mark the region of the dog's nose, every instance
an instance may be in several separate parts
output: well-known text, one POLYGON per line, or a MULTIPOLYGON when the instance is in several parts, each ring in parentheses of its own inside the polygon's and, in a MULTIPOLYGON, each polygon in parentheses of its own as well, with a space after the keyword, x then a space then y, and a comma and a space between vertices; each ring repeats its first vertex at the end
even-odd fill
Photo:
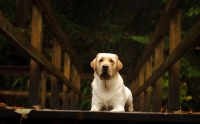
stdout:
POLYGON ((105 64, 102 66, 104 71, 105 70, 106 70, 110 67, 106 64, 105 64))

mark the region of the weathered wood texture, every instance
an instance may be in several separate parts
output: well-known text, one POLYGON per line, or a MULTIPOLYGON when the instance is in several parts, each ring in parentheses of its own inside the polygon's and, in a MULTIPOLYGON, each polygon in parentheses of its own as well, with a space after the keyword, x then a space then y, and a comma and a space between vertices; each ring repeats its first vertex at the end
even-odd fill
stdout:
POLYGON ((163 75, 167 72, 169 68, 170 68, 182 57, 195 42, 200 39, 200 18, 188 33, 177 46, 166 59, 152 76, 146 81, 145 81, 144 85, 142 85, 135 93, 134 91, 133 97, 135 97, 145 90, 145 89, 151 85, 156 81, 163 75))
POLYGON ((62 27, 59 23, 55 14, 51 6, 49 1, 47 0, 32 0, 34 4, 36 4, 41 10, 44 14, 44 18, 45 17, 47 22, 50 26, 54 34, 57 36, 58 40, 60 43, 62 47, 68 54, 70 58, 72 63, 74 63, 76 68, 77 68, 78 72, 81 73, 81 67, 79 61, 78 61, 76 56, 71 47, 70 46, 67 36, 62 27))
MULTIPOLYGON (((41 75, 41 69, 39 64, 33 60, 31 59, 30 63, 30 67, 29 90, 28 107, 32 107, 34 105, 38 105, 39 103, 39 90, 41 75)), ((43 27, 42 14, 39 8, 35 5, 33 5, 32 14, 32 21, 31 38, 31 44, 41 53, 42 53, 42 49, 43 31, 43 27)))
MULTIPOLYGON (((52 96, 51 94, 50 108, 55 109, 60 109, 60 98, 58 97, 60 93, 61 84, 57 78, 52 75, 51 76, 51 90, 52 96)), ((56 68, 60 70, 61 66, 61 48, 60 43, 56 40, 58 39, 53 39, 53 43, 52 58, 52 63, 56 68)))
MULTIPOLYGON (((163 79, 161 76, 153 85, 152 101, 152 111, 155 112, 159 112, 161 107, 162 107, 162 87, 163 79)), ((158 68, 162 63, 164 58, 164 40, 163 40, 157 44, 155 50, 154 58, 155 62, 154 60, 154 66, 156 72, 158 68)))
MULTIPOLYGON (((150 86, 145 90, 144 95, 144 110, 145 112, 149 112, 150 111, 151 99, 151 86, 150 86)), ((145 82, 152 74, 152 56, 150 56, 146 64, 145 75, 145 82)))
POLYGON ((63 74, 60 70, 55 67, 47 58, 43 55, 34 47, 31 44, 14 26, 4 17, 2 13, 0 13, 0 31, 4 36, 8 38, 11 43, 17 48, 22 51, 29 56, 34 60, 37 62, 48 71, 58 79, 64 84, 66 85, 74 91, 80 95, 81 95, 80 91, 72 84, 69 81, 63 74))
POLYGON ((30 75, 29 71, 30 73, 30 67, 28 66, 0 66, 0 75, 3 76, 29 76, 30 75))
MULTIPOLYGON (((139 72, 139 83, 138 81, 139 87, 143 85, 144 83, 144 75, 145 77, 144 73, 145 75, 144 70, 144 65, 139 72)), ((139 96, 139 102, 138 100, 139 104, 138 102, 139 106, 139 111, 143 111, 144 103, 144 92, 142 92, 139 96)))
POLYGON ((47 79, 47 75, 45 70, 43 70, 41 76, 41 80, 40 93, 41 96, 40 99, 41 102, 40 105, 45 108, 46 104, 46 96, 47 90, 46 89, 47 79))
MULTIPOLYGON (((63 89, 62 104, 62 109, 65 110, 69 109, 69 88, 67 86, 63 85, 63 89)), ((64 71, 63 72, 65 76, 69 79, 70 79, 70 74, 71 66, 71 62, 69 57, 67 53, 65 53, 64 56, 64 71)))
MULTIPOLYGON (((3 97, 21 97, 24 98, 22 97, 27 98, 28 96, 28 91, 21 91, 7 90, 0 90, 0 96, 3 97)), ((89 96, 85 95, 83 95, 79 98, 82 99, 91 99, 91 96, 87 95, 89 96)), ((46 97, 46 98, 50 98, 51 96, 51 92, 47 92, 45 93, 46 97)), ((61 91, 58 97, 60 97, 61 100, 63 95, 63 94, 61 91)))
MULTIPOLYGON (((133 97, 133 103, 134 109, 135 111, 139 111, 139 96, 135 96, 137 97, 133 97)), ((139 89, 139 85, 138 81, 139 83, 139 79, 140 78, 136 77, 133 83, 134 83, 134 89, 132 93, 135 93, 133 92, 137 91, 138 87, 139 89)))
POLYGON ((160 38, 161 40, 164 36, 166 32, 169 28, 169 24, 170 16, 174 9, 176 5, 183 5, 181 4, 185 1, 183 0, 168 0, 168 1, 164 8, 162 12, 162 14, 158 22, 158 24, 157 24, 152 36, 151 37, 149 43, 146 48, 143 54, 138 60, 136 67, 133 72, 132 72, 127 76, 127 80, 130 80, 136 77, 139 71, 142 67, 153 52, 154 52, 155 46, 159 41, 160 43, 160 38))
MULTIPOLYGON (((170 68, 169 73, 169 90, 168 107, 168 111, 173 111, 178 110, 180 105, 179 106, 180 88, 180 60, 179 60, 170 68)), ((176 8, 171 16, 170 23, 170 36, 169 47, 169 51, 171 54, 176 47, 181 41, 181 11, 179 6, 176 7, 178 8, 176 8)))
POLYGON ((20 122, 23 122, 23 124, 70 124, 93 123, 114 124, 164 124, 168 124, 172 123, 181 124, 179 123, 186 124, 197 124, 200 122, 199 113, 195 114, 182 114, 166 113, 146 112, 105 112, 107 111, 100 112, 80 111, 74 110, 76 111, 68 110, 62 110, 64 111, 58 110, 33 110, 29 115, 28 113, 28 118, 24 119, 25 118, 21 118, 21 114, 18 114, 13 111, 15 110, 0 110, 0 122, 5 122, 2 124, 12 124, 12 123, 16 124, 20 124, 20 122))
MULTIPOLYGON (((71 81, 73 85, 74 84, 79 90, 80 88, 80 77, 77 70, 76 70, 75 66, 72 65, 71 77, 71 81)), ((70 103, 71 101, 70 105, 70 109, 73 110, 77 108, 78 106, 77 107, 78 99, 79 99, 77 95, 76 97, 76 95, 72 90, 70 93, 70 103)))

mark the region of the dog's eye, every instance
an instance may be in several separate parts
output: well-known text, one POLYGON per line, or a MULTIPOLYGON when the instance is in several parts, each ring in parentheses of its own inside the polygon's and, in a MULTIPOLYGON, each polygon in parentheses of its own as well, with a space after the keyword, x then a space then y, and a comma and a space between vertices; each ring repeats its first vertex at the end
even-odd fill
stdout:
POLYGON ((100 59, 99 62, 102 62, 103 60, 104 59, 100 59))
POLYGON ((113 63, 114 62, 112 59, 109 61, 113 63))

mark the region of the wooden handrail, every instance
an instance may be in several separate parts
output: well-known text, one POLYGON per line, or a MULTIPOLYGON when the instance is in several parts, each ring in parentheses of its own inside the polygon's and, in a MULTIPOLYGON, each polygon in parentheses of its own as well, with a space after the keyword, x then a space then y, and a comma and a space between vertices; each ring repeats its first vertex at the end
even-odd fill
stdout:
POLYGON ((77 59, 77 58, 70 45, 66 34, 63 29, 59 23, 55 14, 48 0, 32 0, 34 4, 36 4, 41 10, 44 14, 44 16, 47 22, 50 26, 54 34, 57 36, 58 40, 65 51, 66 51, 70 58, 72 63, 74 63, 76 68, 77 68, 78 72, 81 73, 82 71, 81 66, 78 60, 77 59))
POLYGON ((138 90, 133 93, 133 97, 135 97, 139 95, 141 93, 147 88, 151 85, 163 75, 167 72, 169 68, 173 66, 187 51, 196 41, 200 39, 200 18, 196 23, 191 29, 188 33, 183 39, 180 43, 166 59, 160 66, 152 76, 146 81, 145 82, 138 90))
POLYGON ((37 62, 44 67, 48 71, 58 79, 64 84, 70 88, 78 94, 81 95, 81 92, 64 76, 62 72, 58 69, 43 55, 34 47, 31 44, 14 26, 4 17, 2 13, 0 13, 0 31, 4 36, 8 38, 10 42, 14 45, 20 50, 24 53, 31 57, 31 59, 35 60, 37 62))
MULTIPOLYGON (((24 97, 24 98, 28 97, 28 91, 22 91, 16 90, 18 91, 12 90, 0 90, 0 96, 3 97, 24 97)), ((91 99, 92 96, 90 95, 82 95, 80 99, 91 99)), ((47 98, 51 97, 51 92, 46 92, 46 96, 47 98)), ((59 97, 62 98, 63 96, 63 92, 60 92, 59 97)))
POLYGON ((136 67, 133 71, 128 74, 127 79, 129 81, 135 77, 138 73, 139 71, 145 63, 150 56, 154 51, 156 45, 164 36, 166 32, 169 28, 169 24, 170 16, 174 9, 176 5, 182 5, 184 1, 185 0, 169 0, 167 4, 165 6, 162 12, 162 14, 154 31, 153 34, 150 39, 149 43, 145 49, 145 50, 142 55, 138 60, 136 67))

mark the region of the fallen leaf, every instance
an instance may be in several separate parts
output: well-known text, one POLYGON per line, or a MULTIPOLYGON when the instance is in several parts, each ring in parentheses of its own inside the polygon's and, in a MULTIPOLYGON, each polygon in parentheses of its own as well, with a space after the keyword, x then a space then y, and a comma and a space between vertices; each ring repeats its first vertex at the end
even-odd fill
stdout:
POLYGON ((192 112, 194 111, 190 109, 187 113, 190 114, 194 113, 192 112))
POLYGON ((7 106, 5 103, 1 102, 0 103, 0 108, 6 108, 7 106))
POLYGON ((20 114, 28 114, 33 110, 31 109, 18 109, 14 111, 17 113, 20 114))
POLYGON ((42 108, 42 106, 40 105, 36 105, 32 106, 33 108, 34 109, 38 110, 42 108))

